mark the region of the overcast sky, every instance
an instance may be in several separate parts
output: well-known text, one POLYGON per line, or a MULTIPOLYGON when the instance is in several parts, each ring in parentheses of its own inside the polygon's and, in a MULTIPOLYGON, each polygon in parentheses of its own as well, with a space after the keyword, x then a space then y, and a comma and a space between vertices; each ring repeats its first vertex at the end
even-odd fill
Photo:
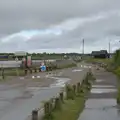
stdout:
POLYGON ((85 52, 90 52, 93 50, 108 49, 108 43, 110 39, 111 43, 111 52, 120 47, 120 41, 119 43, 120 37, 120 0, 0 0, 0 52, 12 52, 16 51, 21 50, 32 52, 82 52, 82 40, 84 37, 85 43, 85 52))

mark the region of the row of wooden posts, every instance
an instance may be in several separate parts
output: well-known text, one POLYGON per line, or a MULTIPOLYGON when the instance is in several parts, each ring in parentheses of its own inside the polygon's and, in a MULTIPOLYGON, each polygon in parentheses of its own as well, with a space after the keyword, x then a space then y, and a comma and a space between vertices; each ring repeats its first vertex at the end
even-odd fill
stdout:
MULTIPOLYGON (((39 68, 25 68, 27 69, 23 69, 24 73, 24 75, 27 75, 28 73, 32 74, 33 73, 41 72, 41 69, 39 68)), ((47 66, 46 69, 46 71, 51 71, 57 69, 57 66, 47 66)), ((3 67, 1 70, 1 75, 2 79, 5 79, 5 69, 3 67)))
MULTIPOLYGON (((25 75, 27 75, 28 73, 32 73, 30 74, 34 73, 41 72, 41 69, 39 68, 27 68, 29 69, 24 69, 25 75)), ((57 67, 47 66, 46 69, 46 71, 51 71, 55 69, 57 69, 57 67)))
MULTIPOLYGON (((84 91, 85 92, 83 88, 85 84, 88 90, 90 90, 91 86, 91 80, 94 80, 93 75, 92 76, 91 72, 88 72, 85 78, 82 82, 83 83, 78 82, 77 85, 68 85, 70 84, 66 85, 65 89, 66 88, 65 92, 61 91, 63 92, 60 92, 58 96, 54 98, 53 98, 48 101, 44 103, 44 118, 45 116, 46 120, 49 120, 51 116, 53 111, 56 110, 60 110, 61 108, 61 104, 65 102, 64 101, 65 99, 63 98, 70 99, 74 100, 75 98, 76 97, 80 95, 84 95, 84 91)), ((32 120, 39 120, 38 110, 33 110, 32 113, 32 120)))

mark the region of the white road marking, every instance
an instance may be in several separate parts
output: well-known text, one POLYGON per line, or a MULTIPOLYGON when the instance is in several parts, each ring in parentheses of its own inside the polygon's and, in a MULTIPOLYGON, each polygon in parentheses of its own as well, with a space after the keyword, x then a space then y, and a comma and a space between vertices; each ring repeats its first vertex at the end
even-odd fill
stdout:
POLYGON ((102 93, 107 93, 116 92, 118 90, 114 89, 97 89, 93 88, 91 91, 91 93, 101 94, 102 93))
POLYGON ((91 87, 102 88, 112 88, 116 86, 108 85, 94 85, 91 87))
POLYGON ((76 72, 83 71, 82 69, 76 69, 72 70, 72 72, 76 72))

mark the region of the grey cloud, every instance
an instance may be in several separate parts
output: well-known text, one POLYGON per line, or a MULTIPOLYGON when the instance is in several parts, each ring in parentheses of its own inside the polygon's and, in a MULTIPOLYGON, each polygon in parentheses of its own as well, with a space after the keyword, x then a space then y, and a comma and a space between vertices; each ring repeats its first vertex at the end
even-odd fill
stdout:
POLYGON ((80 17, 88 15, 99 12, 100 11, 106 11, 111 9, 115 9, 119 8, 119 5, 120 1, 118 0, 105 0, 107 1, 101 0, 89 0, 91 1, 83 0, 76 0, 78 1, 70 0, 46 0, 4 0, 0 0, 0 23, 1 29, 0 31, 4 33, 4 32, 11 33, 22 30, 23 29, 27 29, 44 28, 49 27, 47 26, 57 24, 69 18, 78 17, 80 17))
MULTIPOLYGON (((88 17, 88 18, 92 16, 93 15, 97 16, 99 14, 97 13, 106 12, 106 16, 108 11, 120 11, 119 4, 120 6, 120 1, 118 0, 75 0, 41 0, 0 0, 0 37, 3 37, 8 35, 13 34, 22 30, 39 29, 46 29, 50 26, 60 25, 63 22, 70 19, 76 18, 80 19, 81 18, 88 17)), ((40 35, 33 36, 30 40, 26 41, 23 40, 26 38, 20 37, 16 37, 12 39, 9 43, 1 43, 0 46, 0 50, 3 51, 7 51, 12 50, 10 51, 22 50, 37 49, 70 48, 79 48, 81 45, 81 41, 83 37, 85 40, 85 45, 92 48, 95 46, 99 45, 103 46, 103 41, 106 45, 108 41, 106 38, 111 38, 109 37, 115 36, 111 39, 115 39, 116 36, 120 36, 120 23, 119 25, 120 18, 120 14, 116 14, 109 17, 91 22, 87 22, 81 26, 77 26, 77 28, 73 30, 66 32, 61 35, 57 36, 51 35, 46 35, 41 37, 40 35)))

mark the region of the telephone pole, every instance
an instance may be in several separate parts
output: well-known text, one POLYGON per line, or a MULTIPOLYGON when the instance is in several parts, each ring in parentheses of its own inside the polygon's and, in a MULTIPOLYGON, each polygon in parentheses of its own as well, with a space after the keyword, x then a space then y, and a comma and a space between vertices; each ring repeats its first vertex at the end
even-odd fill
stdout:
POLYGON ((82 43, 83 41, 82 53, 84 56, 84 38, 83 40, 82 43))
POLYGON ((110 40, 109 43, 109 56, 110 54, 111 50, 110 52, 111 47, 110 40))

